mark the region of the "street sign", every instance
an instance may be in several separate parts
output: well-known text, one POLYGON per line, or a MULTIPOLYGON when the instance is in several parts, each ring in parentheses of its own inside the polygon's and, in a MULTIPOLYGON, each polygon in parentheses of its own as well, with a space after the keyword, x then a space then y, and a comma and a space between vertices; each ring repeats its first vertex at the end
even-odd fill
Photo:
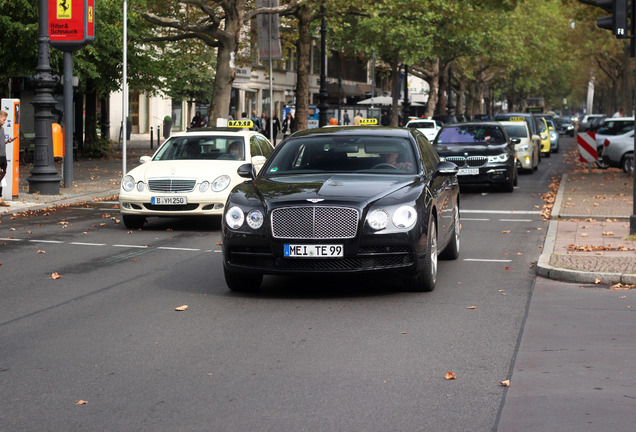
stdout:
POLYGON ((586 132, 582 133, 577 133, 577 140, 580 157, 580 162, 586 162, 591 163, 597 161, 598 157, 596 145, 596 141, 595 132, 586 132))

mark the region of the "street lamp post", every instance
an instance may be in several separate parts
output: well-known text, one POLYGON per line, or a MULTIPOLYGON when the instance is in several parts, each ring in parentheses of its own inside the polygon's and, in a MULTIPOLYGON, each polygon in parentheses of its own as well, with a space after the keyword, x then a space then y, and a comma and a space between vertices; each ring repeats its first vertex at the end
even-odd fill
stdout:
MULTIPOLYGON (((36 74, 29 79, 35 88, 35 96, 32 102, 35 111, 34 115, 35 139, 33 168, 30 175, 27 179, 29 183, 29 193, 39 193, 47 195, 57 195, 60 191, 60 183, 62 179, 57 172, 54 162, 52 139, 53 108, 55 107, 56 102, 52 95, 52 90, 59 80, 57 76, 52 76, 49 55, 48 18, 48 0, 39 0, 38 4, 39 14, 38 53, 38 63, 36 67, 36 74)), ((65 133, 72 133, 70 130, 65 133)))
POLYGON ((319 126, 322 127, 327 125, 327 112, 329 108, 328 99, 328 94, 326 86, 326 34, 327 32, 325 16, 325 9, 324 4, 321 7, 321 13, 322 17, 321 22, 321 67, 320 82, 319 105, 318 104, 319 112, 319 126))

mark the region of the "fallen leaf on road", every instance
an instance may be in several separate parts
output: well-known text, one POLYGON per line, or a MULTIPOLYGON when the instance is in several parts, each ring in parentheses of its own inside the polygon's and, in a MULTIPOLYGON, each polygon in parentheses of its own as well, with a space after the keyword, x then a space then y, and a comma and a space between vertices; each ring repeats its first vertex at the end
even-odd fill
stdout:
POLYGON ((78 400, 76 403, 76 405, 84 405, 88 403, 87 401, 83 400, 78 400))
POLYGON ((476 306, 468 306, 467 309, 476 309, 476 306))
POLYGON ((448 372, 445 375, 445 379, 447 380, 451 380, 456 379, 457 376, 456 373, 448 372))
POLYGON ((188 309, 188 305, 183 305, 181 306, 177 307, 176 306, 175 311, 186 311, 184 310, 188 309))
POLYGON ((43 250, 38 250, 37 253, 40 254, 44 254, 47 252, 43 250))
POLYGON ((582 237, 586 237, 589 235, 586 233, 581 233, 580 236, 582 237))
POLYGON ((614 232, 610 231, 603 231, 602 234, 604 236, 613 236, 614 234, 614 232))
POLYGON ((222 242, 217 242, 216 245, 222 245, 222 242))
POLYGON ((618 284, 612 285, 610 286, 610 290, 628 290, 636 287, 636 285, 625 285, 621 283, 616 283, 618 284))
POLYGON ((602 282, 601 279, 596 278, 594 282, 596 284, 600 284, 602 282))
POLYGON ((500 381, 500 385, 507 387, 511 386, 510 385, 510 380, 503 380, 505 381, 500 381))
POLYGON ((51 274, 52 279, 58 279, 62 277, 56 272, 55 272, 51 274))
POLYGON ((507 234, 511 232, 510 230, 504 230, 506 231, 501 231, 502 234, 507 234))

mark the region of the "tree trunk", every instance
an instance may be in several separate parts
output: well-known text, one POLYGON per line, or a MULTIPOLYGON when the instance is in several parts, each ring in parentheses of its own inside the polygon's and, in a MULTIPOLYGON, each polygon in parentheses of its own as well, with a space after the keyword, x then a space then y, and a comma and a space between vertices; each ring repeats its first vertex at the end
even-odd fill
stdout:
POLYGON ((442 71, 441 69, 438 74, 439 78, 438 86, 438 99, 437 106, 435 112, 439 115, 446 115, 447 111, 447 75, 446 71, 447 67, 444 67, 442 71))
POLYGON ((429 96, 425 113, 425 118, 431 118, 433 115, 437 104, 439 89, 439 59, 437 58, 433 60, 431 78, 427 81, 429 85, 429 96))
POLYGON ((211 113, 209 115, 210 122, 216 123, 216 119, 221 118, 228 118, 229 112, 232 86, 235 76, 235 70, 231 65, 232 54, 236 55, 237 45, 235 40, 226 39, 220 43, 217 53, 217 65, 216 74, 214 82, 214 93, 212 99, 211 113))
POLYGON ((299 38, 297 44, 297 61, 296 106, 296 112, 293 132, 297 130, 303 130, 308 128, 308 109, 310 96, 309 85, 310 52, 311 48, 311 33, 310 24, 312 20, 312 12, 310 8, 306 7, 301 7, 296 15, 298 19, 298 24, 299 38))
POLYGON ((87 149, 93 148, 97 141, 97 117, 96 112, 97 94, 94 80, 87 80, 85 115, 85 140, 87 149))

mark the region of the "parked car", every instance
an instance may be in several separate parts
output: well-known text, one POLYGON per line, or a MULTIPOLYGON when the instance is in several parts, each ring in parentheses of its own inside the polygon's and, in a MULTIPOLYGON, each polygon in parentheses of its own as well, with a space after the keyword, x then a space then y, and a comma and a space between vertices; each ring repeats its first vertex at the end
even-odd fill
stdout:
POLYGON ((619 167, 626 173, 634 173, 634 129, 624 134, 605 138, 602 154, 602 162, 607 167, 619 167))
POLYGON ((602 121, 608 116, 604 114, 587 114, 582 118, 578 124, 578 128, 577 132, 585 132, 589 130, 593 130, 602 123, 602 121))
POLYGON ((500 121, 509 136, 513 139, 519 139, 519 142, 515 144, 515 151, 517 158, 518 169, 522 169, 532 172, 537 171, 540 158, 540 155, 538 143, 539 138, 536 136, 532 137, 526 122, 522 121, 500 121))
POLYGON ((502 186, 506 192, 513 192, 518 180, 516 156, 514 145, 521 141, 517 138, 511 139, 500 122, 473 122, 444 125, 433 143, 435 149, 443 160, 455 163, 459 168, 458 176, 460 184, 485 185, 493 185, 502 186))
POLYGON ((401 278, 406 291, 430 291, 436 287, 438 258, 456 259, 459 253, 460 241, 459 190, 456 164, 442 162, 424 135, 416 129, 359 127, 312 128, 297 132, 280 144, 258 175, 250 162, 240 166, 237 173, 246 181, 233 189, 228 198, 222 225, 224 274, 228 287, 235 291, 250 291, 259 289, 264 274, 291 275, 300 276, 350 274, 396 275, 401 278))
POLYGON ((430 141, 434 140, 435 137, 441 126, 438 122, 434 120, 420 119, 415 119, 408 122, 405 127, 408 128, 414 128, 420 130, 426 137, 430 141))
POLYGON ((124 225, 129 229, 142 228, 147 218, 153 216, 166 217, 212 215, 223 215, 228 194, 235 185, 245 180, 236 173, 238 167, 248 162, 258 172, 274 149, 266 137, 255 131, 240 128, 212 130, 199 128, 172 135, 152 156, 144 156, 140 158, 141 165, 133 169, 123 177, 120 188, 119 205, 124 225))
POLYGON ((600 127, 596 130, 595 134, 596 142, 599 158, 600 160, 604 147, 605 138, 615 137, 626 134, 634 130, 634 117, 617 117, 615 118, 606 118, 600 127))

